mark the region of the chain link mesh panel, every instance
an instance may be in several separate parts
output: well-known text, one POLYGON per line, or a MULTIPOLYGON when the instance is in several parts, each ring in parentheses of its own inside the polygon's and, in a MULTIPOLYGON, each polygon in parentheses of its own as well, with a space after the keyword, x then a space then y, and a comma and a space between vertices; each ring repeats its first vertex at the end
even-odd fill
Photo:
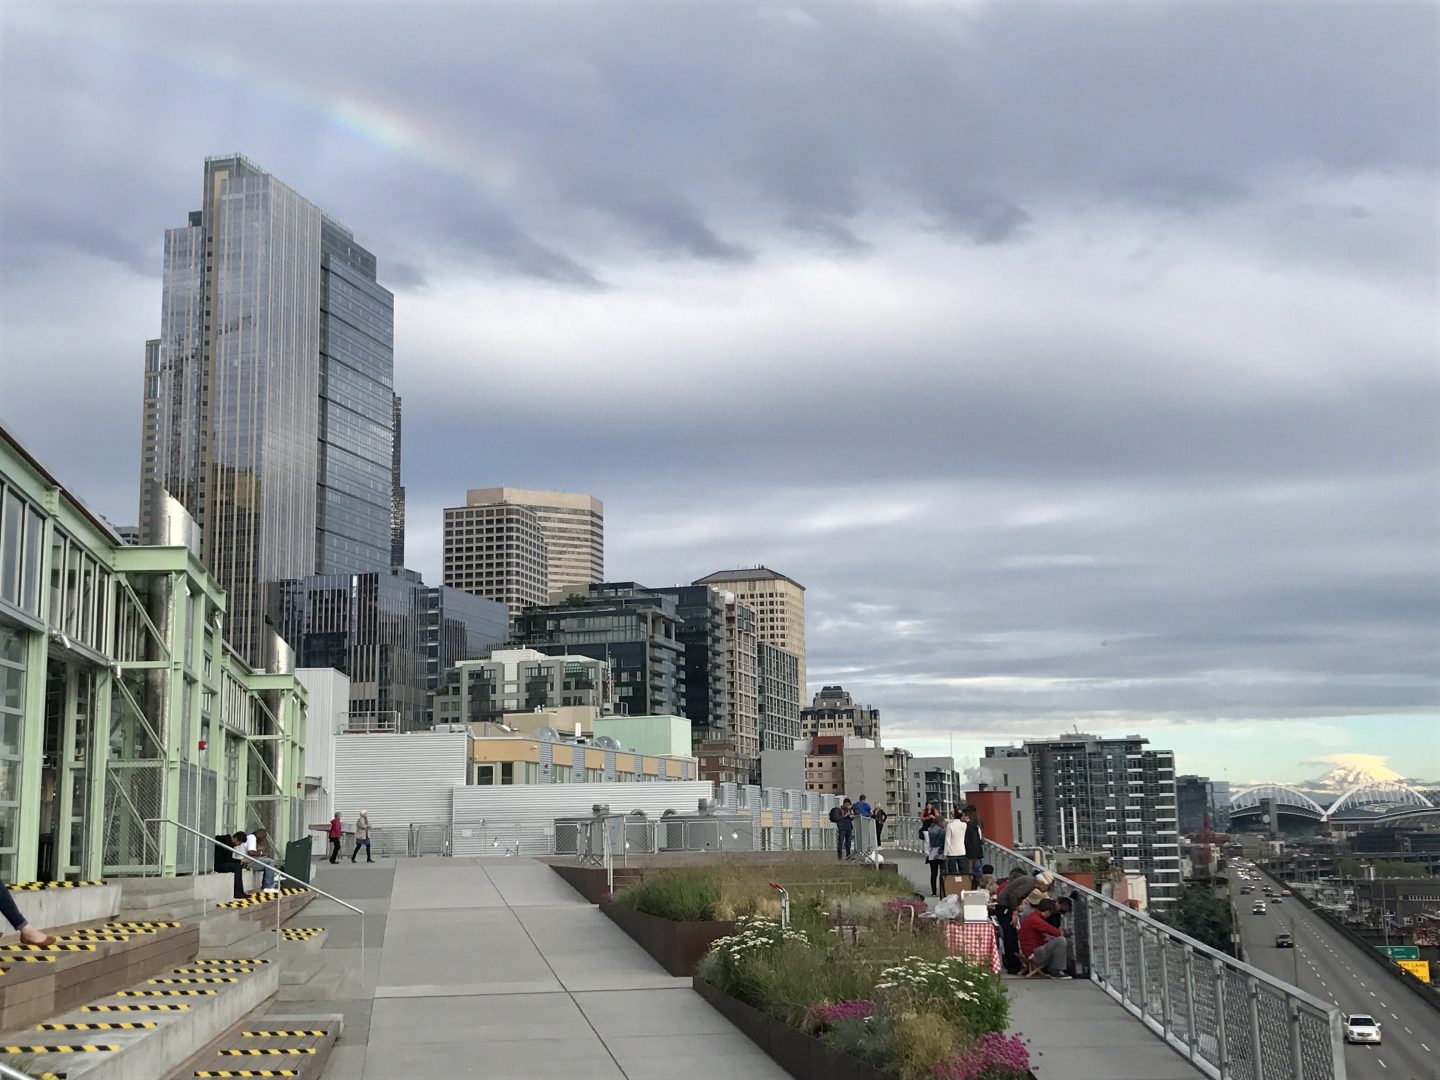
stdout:
POLYGON ((165 762, 155 761, 122 761, 108 763, 105 791, 105 827, 103 871, 106 875, 133 875, 156 874, 160 872, 162 855, 159 843, 159 825, 147 821, 163 816, 164 776, 165 762))

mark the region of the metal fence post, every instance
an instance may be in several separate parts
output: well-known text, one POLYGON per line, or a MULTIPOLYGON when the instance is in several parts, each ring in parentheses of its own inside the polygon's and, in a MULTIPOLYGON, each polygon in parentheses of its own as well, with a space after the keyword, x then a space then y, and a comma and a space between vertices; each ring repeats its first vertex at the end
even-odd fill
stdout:
POLYGON ((1195 984, 1193 968, 1193 951, 1187 944, 1184 948, 1184 974, 1189 1043, 1189 1058, 1193 1062, 1198 1054, 1198 1036, 1196 1016, 1195 984))
POLYGON ((1257 980, 1251 975, 1247 980, 1247 991, 1253 1071, 1255 1080, 1262 1080, 1264 1075, 1263 1060, 1263 1051, 1259 1007, 1260 988, 1257 980))
POLYGON ((1219 959, 1212 961, 1215 991, 1216 1018, 1217 1016, 1216 1032, 1221 1080, 1229 1080, 1232 1076, 1230 1057, 1228 1047, 1227 1026, 1225 1004, 1225 967, 1219 959))
POLYGON ((1145 942, 1146 932, 1143 927, 1136 930, 1137 948, 1138 983, 1140 1014, 1142 1018, 1149 1016, 1148 977, 1145 942))
POLYGON ((1161 991, 1160 998, 1162 1034, 1169 1039, 1172 1032, 1168 952, 1164 939, 1158 939, 1157 944, 1160 951, 1160 963, 1161 991))
POLYGON ((1300 1005, 1295 999, 1291 998, 1287 1001, 1289 1008, 1290 1042, 1291 1070, 1296 1080, 1304 1080, 1304 1068, 1301 1037, 1300 1005))

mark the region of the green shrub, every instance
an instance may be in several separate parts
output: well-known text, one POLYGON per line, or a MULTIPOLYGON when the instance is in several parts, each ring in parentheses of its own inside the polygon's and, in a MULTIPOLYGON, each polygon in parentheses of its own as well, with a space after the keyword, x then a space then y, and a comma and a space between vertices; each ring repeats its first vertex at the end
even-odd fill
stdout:
POLYGON ((973 1034, 1004 1031, 1008 1018, 1008 999, 1003 985, 996 975, 960 957, 948 957, 932 961, 914 955, 882 971, 874 987, 875 998, 887 1014, 898 1016, 909 1014, 938 1016, 973 1034))
POLYGON ((711 921, 717 918, 717 908, 720 902, 720 890, 708 874, 694 870, 679 870, 657 874, 647 874, 640 882, 615 894, 612 901, 617 905, 673 921, 711 921))

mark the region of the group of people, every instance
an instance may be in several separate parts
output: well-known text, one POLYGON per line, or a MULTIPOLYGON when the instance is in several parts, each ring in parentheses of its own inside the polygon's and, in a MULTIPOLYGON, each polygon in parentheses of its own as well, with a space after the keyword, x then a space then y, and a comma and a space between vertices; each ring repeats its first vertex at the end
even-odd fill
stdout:
POLYGON ((875 844, 877 849, 882 842, 884 824, 888 818, 887 812, 881 807, 874 807, 868 801, 865 794, 861 793, 858 800, 853 802, 847 796, 838 806, 831 809, 829 819, 836 827, 837 859, 844 860, 851 857, 854 838, 855 824, 858 819, 866 819, 873 823, 875 831, 875 844))
MULTIPOLYGON (((325 831, 330 845, 329 862, 335 865, 341 852, 341 844, 344 832, 343 820, 340 812, 336 811, 331 820, 326 824, 310 825, 311 830, 325 831)), ((371 826, 367 811, 361 811, 357 816, 353 827, 354 837, 354 847, 350 861, 355 862, 362 847, 364 848, 368 862, 373 862, 370 835, 371 826)))
POLYGON ((247 895, 243 874, 247 869, 261 874, 260 890, 269 893, 277 892, 274 855, 267 829, 257 829, 253 834, 240 831, 219 835, 215 839, 218 848, 229 849, 216 851, 215 868, 217 872, 232 872, 234 881, 233 895, 235 899, 244 899, 247 895))
POLYGON ((1060 879, 1047 872, 1033 873, 1017 866, 1003 883, 997 882, 993 885, 991 911, 1006 970, 1012 974, 1069 980, 1083 958, 1077 951, 1074 897, 1061 894, 1060 879))
POLYGON ((939 896, 942 877, 970 875, 972 888, 978 888, 983 866, 983 837, 981 821, 975 807, 968 805, 954 806, 951 820, 945 821, 933 803, 927 803, 921 813, 920 836, 926 847, 926 860, 930 868, 931 896, 939 896))

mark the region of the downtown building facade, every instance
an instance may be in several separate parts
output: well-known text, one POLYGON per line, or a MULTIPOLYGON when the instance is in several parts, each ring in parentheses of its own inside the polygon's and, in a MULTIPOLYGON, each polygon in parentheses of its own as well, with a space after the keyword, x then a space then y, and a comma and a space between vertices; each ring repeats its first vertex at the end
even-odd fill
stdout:
POLYGON ((225 640, 222 630, 228 597, 200 559, 196 525, 174 498, 146 508, 158 544, 128 545, 0 425, 0 877, 9 882, 200 874, 212 866, 211 845, 153 821, 167 817, 211 836, 223 831, 268 829, 278 849, 306 833, 302 794, 307 695, 293 673, 255 671, 225 640))
POLYGON ((811 705, 800 711, 801 738, 810 739, 820 736, 852 737, 870 740, 878 744, 880 740, 879 710, 869 706, 857 705, 841 685, 823 686, 813 699, 811 705))
POLYGON ((797 657, 801 702, 808 696, 806 680, 805 588, 792 578, 766 567, 758 567, 719 571, 697 579, 693 584, 709 586, 733 594, 736 601, 755 613, 757 640, 778 646, 797 657))
POLYGON ((916 815, 928 804, 932 805, 946 818, 952 816, 953 808, 965 801, 962 779, 957 772, 952 757, 916 757, 910 760, 911 778, 911 789, 915 799, 914 811, 916 815))
POLYGON ((376 281, 376 258, 346 229, 272 175, 237 154, 205 160, 201 209, 165 234, 160 337, 146 343, 141 451, 140 535, 149 538, 158 486, 178 501, 198 525, 201 556, 228 596, 227 628, 234 647, 254 668, 273 666, 278 658, 267 654, 278 582, 318 574, 354 574, 389 568, 392 558, 396 505, 393 372, 393 296, 376 281))
POLYGON ((510 504, 482 504, 448 508, 443 511, 443 584, 508 606, 513 627, 518 628, 518 620, 524 609, 544 606, 549 600, 548 549, 538 517, 531 508, 510 504))
POLYGON ((1151 749, 1146 739, 1136 736, 1110 739, 1083 734, 1025 742, 1020 746, 988 746, 981 767, 998 789, 1010 791, 1016 843, 1062 850, 1106 851, 1125 873, 1145 876, 1150 902, 1162 906, 1176 901, 1181 880, 1177 792, 1173 752, 1151 749))
POLYGON ((1208 777, 1193 775, 1181 775, 1176 781, 1178 816, 1178 826, 1181 834, 1189 836, 1201 833, 1207 825, 1212 832, 1223 833, 1229 829, 1230 807, 1230 787, 1227 781, 1215 781, 1208 777))
POLYGON ((443 587, 427 587, 417 572, 399 569, 352 575, 316 575, 279 584, 279 631, 292 645, 300 668, 333 668, 349 678, 349 725, 352 730, 413 731, 432 726, 432 698, 449 672, 461 661, 483 656, 508 635, 508 612, 502 605, 443 587))
POLYGON ((547 602, 555 593, 582 592, 587 586, 604 582, 604 508, 601 500, 585 494, 500 486, 467 491, 466 506, 519 506, 528 509, 536 518, 545 545, 547 602))
POLYGON ((585 655, 551 655, 532 649, 493 650, 487 658, 464 660, 448 672, 434 699, 436 723, 507 723, 509 714, 555 711, 556 716, 578 715, 565 710, 585 710, 592 731, 595 719, 612 711, 610 670, 607 662, 585 655))

